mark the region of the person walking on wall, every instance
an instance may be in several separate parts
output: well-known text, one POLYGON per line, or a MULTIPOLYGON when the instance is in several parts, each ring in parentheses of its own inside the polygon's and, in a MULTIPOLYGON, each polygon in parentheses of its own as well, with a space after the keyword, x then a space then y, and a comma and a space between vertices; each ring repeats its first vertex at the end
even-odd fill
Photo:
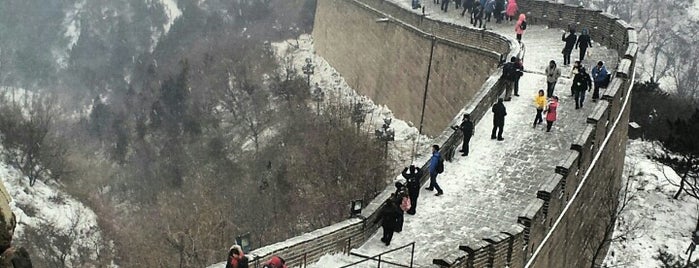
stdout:
POLYGON ((555 61, 551 60, 548 66, 545 70, 546 77, 547 81, 547 97, 549 98, 553 97, 555 86, 559 77, 561 76, 561 72, 559 68, 557 66, 555 61))
POLYGON ((410 199, 411 205, 406 213, 412 215, 416 215, 416 209, 417 201, 419 196, 420 188, 420 180, 422 177, 422 170, 414 165, 411 165, 403 170, 401 174, 406 180, 406 184, 408 192, 410 199))
POLYGON ((494 15, 496 19, 496 23, 498 23, 498 24, 502 22, 505 9, 505 0, 495 0, 495 4, 494 15))
POLYGON ((226 268, 248 268, 248 260, 244 253, 242 249, 239 245, 234 245, 230 247, 228 256, 228 260, 226 264, 226 268))
POLYGON ((550 132, 551 129, 554 122, 556 121, 557 117, 558 100, 559 100, 557 96, 553 96, 545 112, 546 114, 547 128, 546 132, 550 132))
POLYGON ((507 17, 505 18, 509 21, 514 21, 514 19, 516 15, 518 12, 518 6, 516 0, 509 0, 507 3, 506 9, 505 13, 507 17))
POLYGON ((492 15, 495 9, 495 0, 486 0, 484 5, 484 13, 486 22, 490 22, 491 18, 492 15))
POLYGON ((610 79, 608 72, 605 67, 603 62, 599 61, 596 66, 592 70, 592 75, 594 83, 594 89, 592 98, 594 103, 600 98, 600 94, 599 89, 607 87, 610 79))
POLYGON ((470 118, 469 114, 464 114, 463 117, 461 124, 458 126, 452 126, 451 128, 455 130, 461 130, 463 134, 463 142, 462 149, 459 151, 463 153, 462 156, 468 156, 469 150, 469 144, 470 140, 473 135, 474 131, 474 127, 473 123, 470 119, 470 118))
POLYGON ((577 50, 579 47, 579 61, 583 61, 586 55, 587 49, 592 46, 591 39, 587 28, 583 28, 580 35, 577 40, 575 47, 577 50))
POLYGON ((461 14, 462 17, 466 15, 465 14, 467 11, 470 15, 472 13, 473 5, 474 5, 474 1, 478 1, 476 0, 463 0, 463 10, 461 14))
POLYGON ((400 209, 394 230, 395 233, 401 233, 404 221, 404 214, 410 209, 411 205, 409 197, 406 186, 399 182, 396 182, 395 185, 397 189, 393 197, 394 197, 393 201, 400 209))
POLYGON ((268 261, 264 263, 263 268, 287 268, 287 266, 284 259, 278 256, 272 256, 268 261))
POLYGON ((381 221, 381 225, 383 230, 383 234, 381 240, 386 246, 389 246, 393 236, 399 217, 400 209, 394 201, 395 199, 395 193, 392 193, 390 198, 386 201, 378 217, 374 222, 375 224, 381 221))
POLYGON ((521 59, 520 58, 516 58, 515 67, 516 68, 513 86, 514 92, 514 96, 521 96, 518 94, 519 90, 519 82, 524 73, 523 70, 523 63, 521 59))
POLYGON ((422 7, 419 0, 412 0, 412 9, 417 9, 422 7))
MULTIPOLYGON (((458 0, 454 0, 455 4, 455 8, 458 12, 458 10, 461 6, 462 2, 462 0, 458 0)), ((469 1, 467 0, 463 0, 464 1, 469 1)))
MULTIPOLYGON (((569 77, 573 77, 574 79, 575 74, 577 74, 582 66, 582 63, 579 61, 575 61, 569 75, 569 77)), ((572 85, 570 91, 571 92, 571 96, 575 96, 575 93, 574 88, 572 85)))
POLYGON ((442 157, 440 151, 439 153, 440 147, 437 145, 432 145, 432 151, 433 153, 430 162, 429 170, 430 176, 430 183, 428 187, 425 188, 430 191, 436 189, 437 191, 436 196, 440 196, 443 194, 443 190, 441 188, 438 184, 436 179, 438 174, 442 173, 444 168, 443 161, 442 157))
POLYGON ((517 57, 511 57, 510 62, 504 64, 503 67, 501 78, 505 88, 505 96, 504 101, 510 101, 511 99, 512 92, 514 88, 514 83, 516 79, 517 74, 517 70, 516 65, 517 57))
POLYGON ((566 37, 565 32, 562 36, 562 41, 566 43, 562 51, 563 56, 564 66, 568 66, 570 63, 570 55, 575 45, 577 40, 577 36, 575 34, 575 30, 571 28, 569 33, 566 37))
POLYGON ((506 109, 503 102, 503 98, 499 98, 497 103, 493 105, 492 110, 494 115, 493 120, 493 124, 494 124, 491 135, 491 139, 496 139, 500 141, 504 140, 502 136, 504 124, 506 114, 506 109), (495 136, 497 131, 497 137, 495 136))
POLYGON ((576 103, 576 109, 583 108, 585 97, 585 90, 590 91, 592 88, 592 81, 589 75, 584 67, 580 66, 574 73, 573 84, 572 86, 576 103))
POLYGON ((441 5, 440 9, 441 8, 444 12, 447 12, 449 3, 452 0, 442 0, 441 5))
POLYGON ((483 19, 483 9, 479 2, 476 2, 474 5, 472 14, 471 15, 471 23, 472 23, 474 27, 483 28, 484 28, 483 19))
POLYGON ((535 129, 537 125, 542 123, 543 122, 542 113, 544 110, 546 106, 546 98, 544 95, 544 90, 539 90, 538 94, 535 98, 534 102, 536 110, 536 114, 533 126, 535 129))
POLYGON ((523 12, 522 14, 520 14, 517 22, 516 23, 515 28, 516 38, 519 43, 521 43, 522 37, 527 27, 526 16, 523 12))

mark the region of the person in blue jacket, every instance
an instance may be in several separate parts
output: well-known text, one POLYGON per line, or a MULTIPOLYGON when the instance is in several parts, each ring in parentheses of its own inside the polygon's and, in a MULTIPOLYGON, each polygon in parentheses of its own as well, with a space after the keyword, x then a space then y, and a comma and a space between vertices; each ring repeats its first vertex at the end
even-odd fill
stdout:
POLYGON ((433 145, 432 150, 433 154, 430 160, 429 170, 430 176, 430 183, 428 187, 425 188, 430 191, 436 189, 437 191, 436 196, 441 196, 443 193, 443 191, 436 181, 436 178, 439 173, 441 173, 438 168, 439 165, 442 165, 443 170, 443 163, 441 159, 441 153, 439 152, 440 148, 439 145, 433 145))
POLYGON ((595 103, 600 97, 599 94, 599 88, 607 88, 609 81, 609 75, 602 61, 599 61, 596 66, 592 70, 592 75, 594 83, 594 90, 592 98, 595 103))

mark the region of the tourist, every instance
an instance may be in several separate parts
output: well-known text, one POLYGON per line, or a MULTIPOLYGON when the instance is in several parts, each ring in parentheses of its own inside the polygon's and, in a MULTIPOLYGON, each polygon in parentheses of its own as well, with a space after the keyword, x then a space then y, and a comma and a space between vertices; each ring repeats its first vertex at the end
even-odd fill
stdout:
POLYGON ((492 110, 494 115, 493 120, 494 125, 492 130, 491 139, 497 139, 499 142, 504 140, 502 136, 504 124, 505 116, 507 115, 505 105, 504 107, 503 98, 499 98, 496 104, 493 105, 492 110), (497 137, 495 136, 497 131, 497 137))

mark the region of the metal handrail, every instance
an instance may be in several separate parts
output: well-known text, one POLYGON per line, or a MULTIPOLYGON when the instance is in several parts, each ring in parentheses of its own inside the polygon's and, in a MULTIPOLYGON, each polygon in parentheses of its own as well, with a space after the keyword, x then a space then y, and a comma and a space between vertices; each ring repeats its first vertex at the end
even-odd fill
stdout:
POLYGON ((352 254, 365 259, 363 260, 339 267, 340 268, 345 268, 349 267, 365 262, 369 260, 378 260, 378 266, 379 268, 382 262, 388 263, 397 266, 411 268, 413 267, 414 253, 415 245, 415 241, 410 243, 403 246, 386 251, 370 257, 358 255, 359 254, 352 254), (381 260, 381 256, 401 249, 406 248, 407 247, 411 247, 411 256, 409 265, 404 265, 383 260, 381 260))

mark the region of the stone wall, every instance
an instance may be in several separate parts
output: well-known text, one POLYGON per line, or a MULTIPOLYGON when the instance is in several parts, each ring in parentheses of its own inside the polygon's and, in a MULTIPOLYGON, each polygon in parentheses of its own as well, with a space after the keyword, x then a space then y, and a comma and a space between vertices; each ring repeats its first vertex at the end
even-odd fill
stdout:
POLYGON ((419 16, 384 1, 366 1, 325 0, 318 2, 315 26, 313 31, 314 45, 319 54, 343 75, 349 84, 360 93, 369 96, 375 103, 387 105, 397 117, 419 124, 421 116, 423 98, 431 50, 434 49, 427 97, 423 132, 432 136, 438 135, 457 113, 476 95, 483 84, 497 67, 502 53, 509 52, 509 42, 495 34, 483 34, 454 25, 443 25, 425 20, 419 24, 409 24, 404 21, 418 21, 419 16), (478 38, 466 42, 467 33, 478 38), (383 10, 391 10, 388 16, 383 10), (478 48, 468 46, 478 44, 478 48), (476 40, 488 41, 482 43, 476 40))
MULTIPOLYGON (((523 56, 512 40, 489 31, 477 30, 431 20, 383 0, 325 0, 318 3, 314 35, 319 53, 330 61, 353 86, 379 103, 374 97, 380 98, 400 116, 417 122, 413 108, 422 95, 429 53, 433 40, 436 44, 429 93, 440 96, 428 102, 426 118, 428 133, 439 133, 434 143, 441 144, 448 160, 453 154, 461 138, 460 133, 450 130, 447 126, 457 124, 462 113, 470 113, 475 122, 479 121, 502 91, 495 59, 523 56), (479 85, 451 86, 448 81, 435 82, 452 70, 464 70, 461 64, 468 59, 481 59, 488 68, 470 70, 489 74, 468 79, 472 85, 476 80, 479 85), (428 112, 439 99, 450 103, 447 111, 428 112), (458 98, 449 98, 452 88, 458 88, 458 98), (381 79, 404 85, 399 87, 392 87, 381 79), (388 18, 388 23, 376 23, 379 18, 388 18), (476 56, 458 56, 459 52, 476 56)), ((446 267, 524 267, 573 196, 588 171, 588 176, 563 219, 533 262, 533 267, 589 267, 588 248, 602 238, 598 220, 605 215, 599 201, 609 199, 607 193, 618 190, 624 160, 629 106, 622 106, 630 96, 637 44, 635 31, 627 24, 610 15, 597 11, 543 1, 519 0, 518 4, 531 23, 563 28, 573 24, 580 28, 589 28, 596 41, 619 52, 620 63, 600 105, 589 115, 585 131, 572 143, 570 153, 562 159, 548 179, 548 183, 536 193, 537 199, 516 219, 521 229, 508 230, 475 244, 453 245, 464 253, 435 256, 434 263, 446 267), (592 161, 601 150, 598 161, 592 161)), ((251 252, 254 265, 272 255, 283 255, 292 266, 315 262, 324 254, 345 252, 364 243, 379 227, 373 221, 394 187, 389 186, 364 208, 360 216, 251 252)))

